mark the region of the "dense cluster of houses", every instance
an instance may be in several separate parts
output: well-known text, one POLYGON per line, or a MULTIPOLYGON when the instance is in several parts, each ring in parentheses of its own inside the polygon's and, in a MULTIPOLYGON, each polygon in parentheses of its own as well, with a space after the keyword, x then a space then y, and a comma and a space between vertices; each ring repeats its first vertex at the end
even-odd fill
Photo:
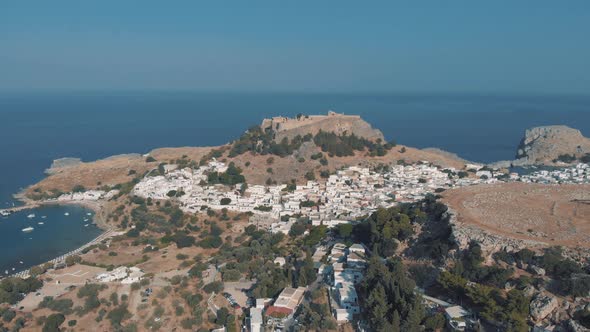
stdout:
MULTIPOLYGON (((212 172, 223 172, 228 168, 224 163, 213 161, 197 169, 172 169, 164 175, 146 177, 135 186, 133 193, 140 197, 156 199, 169 199, 173 196, 185 212, 195 213, 208 209, 226 209, 237 212, 250 212, 257 215, 253 220, 257 224, 271 231, 287 233, 293 220, 289 220, 289 216, 298 215, 308 217, 313 225, 325 225, 332 227, 371 213, 379 207, 387 207, 400 202, 418 201, 439 188, 448 188, 479 183, 487 180, 478 178, 458 178, 454 169, 444 169, 425 163, 410 165, 396 165, 379 171, 353 166, 338 171, 330 176, 324 181, 309 181, 305 184, 290 187, 284 184, 271 186, 253 185, 245 187, 239 184, 232 187, 207 184, 207 173, 212 172)), ((496 179, 486 179, 491 182, 496 179)))
POLYGON ((344 323, 352 320, 355 315, 360 313, 360 307, 358 301, 358 297, 355 286, 362 280, 367 261, 366 256, 366 248, 361 244, 354 244, 347 248, 343 243, 337 243, 332 247, 327 259, 331 267, 327 269, 331 274, 331 299, 330 303, 332 312, 338 323, 344 323))
POLYGON ((546 184, 559 183, 566 183, 579 184, 590 183, 590 166, 587 164, 581 163, 572 167, 549 170, 539 170, 519 177, 519 180, 523 182, 542 183, 546 184))
POLYGON ((75 192, 65 193, 56 198, 57 201, 96 201, 102 199, 109 200, 120 192, 117 190, 104 191, 100 190, 87 190, 83 191, 75 192))

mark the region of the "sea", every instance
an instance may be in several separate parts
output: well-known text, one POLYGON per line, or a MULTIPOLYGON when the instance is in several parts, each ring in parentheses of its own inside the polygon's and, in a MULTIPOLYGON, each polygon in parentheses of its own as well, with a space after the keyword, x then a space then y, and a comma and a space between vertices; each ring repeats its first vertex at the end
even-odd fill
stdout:
MULTIPOLYGON (((387 140, 419 148, 434 147, 454 153, 467 160, 482 162, 512 159, 526 128, 543 125, 564 124, 581 130, 587 137, 590 133, 590 96, 481 95, 465 94, 348 94, 290 93, 200 93, 190 92, 129 91, 119 92, 0 93, 0 207, 9 207, 20 204, 11 195, 40 180, 55 158, 76 157, 89 161, 124 153, 146 153, 155 148, 164 147, 217 145, 227 143, 264 118, 279 115, 320 114, 332 111, 348 114, 358 114, 384 133, 387 140)), ((102 231, 93 224, 86 221, 89 211, 81 207, 51 206, 22 212, 0 219, 0 274, 16 272, 66 253, 95 238, 102 231), (21 231, 28 226, 35 228, 30 232, 21 231)))

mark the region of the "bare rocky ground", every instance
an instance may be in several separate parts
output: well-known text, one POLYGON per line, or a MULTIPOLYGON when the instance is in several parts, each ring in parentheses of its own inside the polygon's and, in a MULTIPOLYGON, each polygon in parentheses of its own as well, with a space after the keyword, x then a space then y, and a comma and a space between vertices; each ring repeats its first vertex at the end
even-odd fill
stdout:
POLYGON ((526 247, 530 248, 554 246, 562 246, 574 251, 585 253, 590 252, 590 239, 587 235, 590 231, 590 185, 553 185, 514 183, 505 183, 490 185, 480 185, 450 190, 443 194, 443 201, 454 211, 454 234, 459 242, 467 242, 472 239, 480 241, 490 252, 502 249, 515 250, 526 247))

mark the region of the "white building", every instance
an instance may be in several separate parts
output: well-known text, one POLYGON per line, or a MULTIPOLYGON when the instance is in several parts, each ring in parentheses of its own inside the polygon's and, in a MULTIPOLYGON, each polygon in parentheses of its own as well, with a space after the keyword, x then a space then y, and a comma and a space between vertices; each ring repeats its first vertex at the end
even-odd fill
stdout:
POLYGON ((250 332, 261 332, 262 330, 262 325, 263 321, 262 316, 262 310, 258 308, 251 308, 250 311, 250 332))

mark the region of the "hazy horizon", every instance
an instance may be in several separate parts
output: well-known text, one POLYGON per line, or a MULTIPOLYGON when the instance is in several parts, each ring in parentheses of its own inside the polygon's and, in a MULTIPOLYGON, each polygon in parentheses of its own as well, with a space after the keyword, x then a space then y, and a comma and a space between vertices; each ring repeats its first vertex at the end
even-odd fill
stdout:
POLYGON ((570 1, 567 6, 549 1, 538 1, 529 4, 508 2, 480 3, 461 1, 452 4, 435 2, 420 5, 403 3, 376 2, 369 5, 348 1, 280 3, 265 1, 242 3, 209 3, 181 2, 173 4, 145 1, 141 3, 105 1, 94 3, 64 2, 57 3, 37 2, 34 6, 18 2, 0 3, 0 37, 4 43, 0 55, 0 92, 39 91, 43 92, 124 90, 229 92, 364 93, 432 93, 588 95, 590 90, 590 45, 587 41, 587 33, 590 29, 590 2, 570 1))

